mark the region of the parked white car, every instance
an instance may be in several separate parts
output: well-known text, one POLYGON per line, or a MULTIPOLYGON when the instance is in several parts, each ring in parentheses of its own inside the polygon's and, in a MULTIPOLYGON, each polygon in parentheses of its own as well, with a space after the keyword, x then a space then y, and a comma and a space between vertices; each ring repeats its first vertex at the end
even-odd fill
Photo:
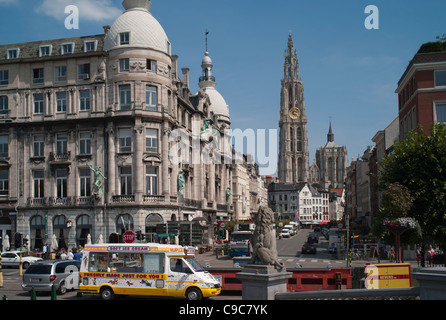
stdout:
MULTIPOLYGON (((1 262, 2 266, 7 267, 5 266, 19 267, 20 263, 20 251, 6 251, 8 252, 3 252, 1 255, 1 262)), ((25 270, 29 265, 35 262, 43 260, 42 258, 35 257, 26 255, 26 252, 22 252, 22 266, 25 270)))

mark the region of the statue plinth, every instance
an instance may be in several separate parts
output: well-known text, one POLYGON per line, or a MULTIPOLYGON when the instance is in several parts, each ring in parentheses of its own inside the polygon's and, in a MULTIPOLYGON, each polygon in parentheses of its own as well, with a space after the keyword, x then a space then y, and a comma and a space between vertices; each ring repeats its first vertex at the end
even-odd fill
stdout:
POLYGON ((292 277, 292 272, 287 272, 285 268, 278 269, 271 265, 259 264, 247 264, 242 270, 241 272, 236 273, 236 278, 242 281, 242 300, 275 300, 275 294, 280 293, 287 292, 287 280, 292 277))

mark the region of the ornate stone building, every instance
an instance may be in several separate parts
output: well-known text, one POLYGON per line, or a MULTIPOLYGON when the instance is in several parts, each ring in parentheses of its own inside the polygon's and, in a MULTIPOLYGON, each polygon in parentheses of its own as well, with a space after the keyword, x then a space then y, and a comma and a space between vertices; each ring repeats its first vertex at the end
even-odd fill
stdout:
MULTIPOLYGON (((217 220, 231 215, 231 206, 226 204, 226 188, 232 186, 231 162, 219 161, 203 162, 200 153, 194 162, 194 152, 202 150, 209 142, 200 135, 204 127, 211 126, 213 137, 223 137, 223 129, 230 127, 229 108, 215 88, 215 78, 211 75, 212 63, 207 52, 202 64, 203 74, 199 81, 200 90, 197 94, 190 93, 188 68, 178 69, 178 56, 171 54, 171 43, 162 27, 150 12, 151 4, 150 0, 123 0, 125 11, 102 35, 14 44, 0 46, 0 222, 2 233, 18 232, 29 237, 31 248, 39 248, 55 234, 60 246, 83 245, 90 236, 94 243, 102 236, 106 242, 109 235, 129 229, 147 234, 148 240, 154 240, 161 224, 165 233, 180 232, 180 226, 200 219, 211 241, 217 220)), ((224 159, 224 138, 214 149, 215 159, 224 159)))
POLYGON ((294 184, 300 182, 307 182, 309 175, 309 156, 306 113, 304 95, 303 81, 299 76, 299 65, 291 34, 288 39, 288 47, 285 52, 284 74, 284 78, 281 82, 282 87, 281 94, 281 104, 279 126, 280 130, 279 143, 279 151, 278 174, 280 182, 294 184))

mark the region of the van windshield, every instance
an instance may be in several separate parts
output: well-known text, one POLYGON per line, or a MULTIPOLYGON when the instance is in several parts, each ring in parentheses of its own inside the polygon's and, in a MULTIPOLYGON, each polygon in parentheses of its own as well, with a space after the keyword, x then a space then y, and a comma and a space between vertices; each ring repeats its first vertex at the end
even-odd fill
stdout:
POLYGON ((250 240, 251 236, 251 234, 231 234, 231 239, 229 239, 233 242, 246 242, 250 240))
POLYGON ((185 258, 185 259, 187 262, 195 272, 198 272, 205 271, 202 267, 195 259, 191 258, 185 258))

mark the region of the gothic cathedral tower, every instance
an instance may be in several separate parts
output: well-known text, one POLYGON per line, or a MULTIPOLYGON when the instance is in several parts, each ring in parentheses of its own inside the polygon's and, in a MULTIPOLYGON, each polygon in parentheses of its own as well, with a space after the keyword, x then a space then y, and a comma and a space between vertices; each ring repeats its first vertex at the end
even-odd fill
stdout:
POLYGON ((295 184, 299 182, 307 182, 309 177, 309 156, 307 126, 307 120, 305 108, 303 83, 299 75, 299 64, 293 43, 291 33, 288 39, 288 47, 285 51, 284 78, 281 82, 282 87, 281 94, 281 106, 279 126, 280 130, 279 143, 279 151, 278 174, 280 182, 295 184))

